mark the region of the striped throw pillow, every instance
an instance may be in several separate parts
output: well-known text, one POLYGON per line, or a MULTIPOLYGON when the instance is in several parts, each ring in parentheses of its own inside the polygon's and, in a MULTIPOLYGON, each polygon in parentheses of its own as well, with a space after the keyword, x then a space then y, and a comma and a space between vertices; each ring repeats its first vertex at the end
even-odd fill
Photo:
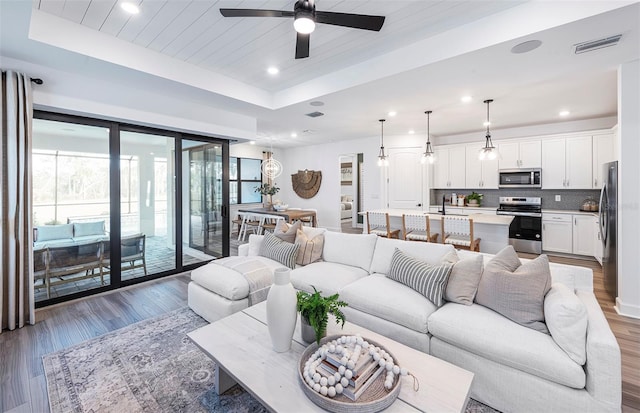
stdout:
POLYGON ((446 263, 439 265, 432 265, 407 255, 397 248, 395 248, 392 258, 388 277, 409 287, 415 290, 423 295, 438 307, 444 305, 444 293, 449 276, 454 264, 446 263))
POLYGON ((273 233, 266 232, 259 251, 259 255, 274 260, 291 269, 295 268, 297 253, 298 253, 299 245, 290 243, 282 240, 272 234, 273 233))

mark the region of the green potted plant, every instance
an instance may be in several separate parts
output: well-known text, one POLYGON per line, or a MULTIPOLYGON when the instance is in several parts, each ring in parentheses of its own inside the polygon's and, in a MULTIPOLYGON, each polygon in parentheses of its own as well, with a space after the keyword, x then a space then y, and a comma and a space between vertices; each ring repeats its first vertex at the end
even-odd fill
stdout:
POLYGON ((473 192, 469 195, 467 195, 466 199, 468 207, 469 206, 480 206, 484 195, 473 192))
POLYGON ((306 342, 312 342, 315 340, 319 344, 321 338, 325 336, 328 322, 328 313, 332 314, 341 325, 343 327, 346 320, 344 313, 339 308, 346 307, 347 303, 338 299, 339 293, 326 297, 321 296, 321 292, 316 290, 313 286, 314 293, 312 294, 302 291, 297 291, 297 310, 301 315, 301 323, 302 339, 306 342))
POLYGON ((268 183, 263 183, 263 184, 255 188, 254 192, 258 192, 262 195, 267 197, 267 201, 265 205, 264 204, 265 209, 272 209, 272 196, 276 194, 280 189, 274 182, 273 186, 268 183))

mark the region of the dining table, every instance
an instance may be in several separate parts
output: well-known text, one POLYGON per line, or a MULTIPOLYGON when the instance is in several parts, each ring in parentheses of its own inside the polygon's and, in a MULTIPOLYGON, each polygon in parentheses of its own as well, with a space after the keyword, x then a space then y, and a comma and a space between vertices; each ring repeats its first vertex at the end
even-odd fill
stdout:
POLYGON ((313 227, 317 227, 317 219, 315 210, 295 209, 289 209, 277 211, 272 209, 260 208, 248 208, 244 209, 239 209, 238 212, 250 214, 253 214, 257 216, 265 215, 274 216, 280 216, 284 218, 287 223, 291 223, 295 221, 300 220, 303 218, 311 218, 311 224, 313 227))

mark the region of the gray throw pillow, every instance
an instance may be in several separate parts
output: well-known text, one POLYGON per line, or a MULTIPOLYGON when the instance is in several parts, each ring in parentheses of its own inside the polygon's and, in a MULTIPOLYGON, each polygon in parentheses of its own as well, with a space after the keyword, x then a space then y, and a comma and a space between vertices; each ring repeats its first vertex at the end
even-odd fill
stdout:
POLYGON ((389 272, 387 277, 403 284, 422 294, 435 305, 440 308, 444 303, 444 290, 453 265, 449 263, 438 265, 432 265, 414 258, 395 248, 392 258, 389 272))
POLYGON ((286 242, 280 239, 272 234, 268 232, 264 234, 264 239, 260 247, 259 255, 276 261, 287 267, 292 269, 295 267, 297 254, 298 253, 299 245, 286 242))
POLYGON ((445 299, 448 301, 466 305, 472 305, 474 300, 483 271, 483 256, 479 254, 460 260, 455 250, 443 257, 443 263, 448 262, 454 264, 445 290, 445 299))
POLYGON ((282 240, 290 243, 294 243, 296 238, 297 230, 302 228, 302 221, 297 221, 292 224, 288 224, 282 220, 279 220, 277 225, 274 230, 274 235, 282 240))
POLYGON ((498 253, 486 266, 480 281, 475 301, 479 304, 491 309, 519 324, 544 333, 549 334, 545 321, 544 312, 544 299, 551 286, 551 278, 548 259, 546 255, 541 255, 535 259, 524 264, 515 266, 516 260, 520 264, 519 257, 510 245, 498 253))

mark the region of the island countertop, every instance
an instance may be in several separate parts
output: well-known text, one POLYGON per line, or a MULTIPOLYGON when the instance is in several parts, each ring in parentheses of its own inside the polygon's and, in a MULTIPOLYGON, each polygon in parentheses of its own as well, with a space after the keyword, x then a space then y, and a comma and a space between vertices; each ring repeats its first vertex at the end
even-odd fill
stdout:
MULTIPOLYGON (((502 225, 506 227, 510 225, 514 217, 506 215, 498 215, 477 213, 475 214, 463 215, 473 219, 474 224, 502 225)), ((421 214, 428 215, 430 220, 436 221, 440 221, 443 215, 436 213, 431 213, 415 210, 403 209, 383 208, 369 211, 374 212, 388 213, 390 217, 402 217, 403 214, 421 214)), ((462 216, 458 214, 451 214, 451 216, 462 216)), ((366 215, 366 211, 360 214, 366 215)))

